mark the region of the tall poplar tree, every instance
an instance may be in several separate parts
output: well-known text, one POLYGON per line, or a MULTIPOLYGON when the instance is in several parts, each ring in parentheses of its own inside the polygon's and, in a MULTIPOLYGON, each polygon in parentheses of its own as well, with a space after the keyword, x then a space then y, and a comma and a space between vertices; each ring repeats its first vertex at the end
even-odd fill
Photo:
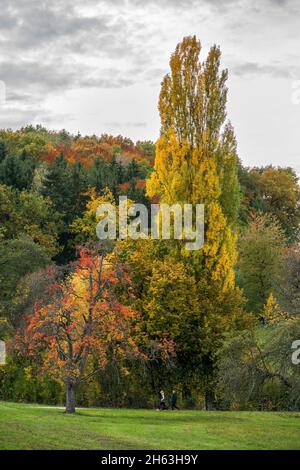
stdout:
POLYGON ((182 368, 187 375, 189 369, 198 376, 203 374, 208 402, 212 391, 209 384, 214 368, 214 357, 225 331, 232 327, 234 321, 242 312, 242 299, 240 291, 235 288, 235 280, 234 267, 237 259, 236 242, 236 225, 239 207, 240 195, 237 173, 237 165, 238 161, 234 131, 230 123, 226 121, 227 81, 227 71, 220 69, 220 49, 215 46, 211 48, 204 63, 199 60, 201 46, 195 37, 185 37, 177 47, 170 61, 170 73, 163 79, 159 101, 159 109, 161 121, 161 132, 156 148, 155 169, 147 183, 147 191, 148 195, 168 204, 181 203, 205 204, 205 244, 201 250, 194 252, 187 252, 180 241, 180 258, 186 263, 187 269, 193 268, 198 292, 198 310, 190 315, 185 321, 191 321, 190 338, 186 337, 186 344, 183 354, 180 350, 178 356, 182 358, 182 368))
POLYGON ((159 104, 161 123, 161 136, 157 143, 155 170, 147 184, 148 195, 159 197, 161 202, 172 203, 201 203, 205 205, 205 245, 201 253, 202 261, 199 265, 208 272, 212 280, 220 281, 223 289, 233 288, 234 283, 234 267, 236 260, 236 240, 235 227, 239 206, 239 187, 237 175, 237 160, 236 143, 233 129, 230 123, 226 122, 226 110, 227 90, 226 86, 227 70, 220 71, 220 50, 217 46, 212 47, 205 62, 201 63, 199 59, 201 47, 195 36, 185 38, 177 47, 170 61, 171 72, 166 75, 162 83, 159 104))

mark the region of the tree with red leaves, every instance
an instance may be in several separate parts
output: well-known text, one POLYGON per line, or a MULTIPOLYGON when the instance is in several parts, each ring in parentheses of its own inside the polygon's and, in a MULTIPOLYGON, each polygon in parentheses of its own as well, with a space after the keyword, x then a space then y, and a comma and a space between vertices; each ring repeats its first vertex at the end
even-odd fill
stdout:
POLYGON ((81 249, 79 260, 68 275, 62 280, 51 281, 51 302, 45 305, 35 305, 34 314, 27 318, 25 323, 18 333, 15 340, 15 346, 21 354, 40 360, 43 370, 64 382, 66 390, 66 413, 75 413, 75 393, 78 385, 102 370, 110 360, 118 360, 122 358, 135 357, 139 355, 138 350, 131 336, 131 324, 138 314, 126 304, 130 290, 130 278, 124 267, 117 265, 112 255, 106 256, 105 252, 89 247, 81 249))

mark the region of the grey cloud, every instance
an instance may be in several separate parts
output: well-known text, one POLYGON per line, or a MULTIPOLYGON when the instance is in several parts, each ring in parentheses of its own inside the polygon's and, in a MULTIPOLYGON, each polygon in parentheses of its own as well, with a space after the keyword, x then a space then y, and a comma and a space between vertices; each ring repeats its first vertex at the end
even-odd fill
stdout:
POLYGON ((144 128, 148 125, 147 124, 146 122, 131 122, 133 121, 125 122, 118 122, 115 121, 111 122, 104 122, 101 124, 107 127, 113 131, 115 130, 118 131, 121 129, 132 128, 144 128))
POLYGON ((133 85, 136 81, 133 79, 128 79, 119 77, 103 78, 99 78, 101 77, 97 78, 93 78, 84 80, 80 82, 80 86, 91 87, 109 89, 118 88, 122 88, 127 87, 133 85))
MULTIPOLYGON (((162 77, 161 70, 151 63, 151 58, 146 51, 148 36, 147 26, 132 19, 129 23, 124 16, 124 9, 118 15, 112 14, 110 9, 111 1, 86 0, 84 6, 106 6, 104 13, 85 16, 79 13, 78 6, 83 6, 80 0, 51 0, 47 2, 39 0, 1 0, 0 27, 0 79, 6 81, 15 93, 35 96, 46 91, 62 91, 79 86, 90 87, 116 88, 130 86, 140 79, 143 73, 143 79, 153 84, 162 77), (107 71, 101 72, 101 59, 104 57, 111 59, 126 59, 131 70, 136 67, 136 73, 125 72, 125 76, 120 76, 120 70, 112 74, 107 71), (94 58, 96 73, 85 63, 86 58, 94 58), (14 57, 14 60, 1 59, 1 54, 14 57), (136 30, 141 36, 135 41, 136 30)), ((176 0, 148 0, 147 5, 155 5, 159 8, 171 8, 180 14, 181 9, 203 4, 218 8, 223 8, 242 3, 238 0, 176 0)), ((136 6, 146 6, 143 0, 128 0, 128 8, 132 9, 136 6)), ((125 7, 125 2, 120 0, 114 0, 113 6, 125 7)), ((241 67, 237 73, 245 73, 241 67)), ((259 5, 270 1, 265 0, 259 5)))
POLYGON ((35 106, 27 106, 23 107, 15 106, 11 106, 7 105, 0 109, 0 128, 9 128, 16 129, 29 124, 35 124, 39 123, 46 124, 58 124, 61 122, 65 122, 66 118, 69 122, 73 119, 71 115, 67 114, 54 114, 50 112, 45 110, 38 104, 35 106))
POLYGON ((240 64, 235 65, 230 68, 231 73, 240 76, 263 75, 268 75, 277 78, 292 78, 296 72, 293 68, 289 68, 285 65, 274 65, 270 64, 264 65, 253 62, 245 62, 240 64))
MULTIPOLYGON (((11 0, 2 0, 0 18, 0 79, 6 82, 8 87, 13 88, 14 97, 23 95, 38 94, 47 91, 63 91, 67 89, 82 86, 89 87, 94 86, 106 88, 126 87, 134 83, 143 71, 143 64, 150 62, 144 49, 145 41, 137 45, 134 40, 134 32, 141 30, 147 35, 147 28, 132 21, 128 22, 120 15, 112 15, 107 7, 106 13, 83 16, 76 10, 78 5, 82 6, 82 2, 66 0, 51 0, 47 2, 32 0, 25 1, 11 0), (127 60, 129 68, 139 67, 138 71, 132 74, 130 70, 123 72, 115 70, 113 74, 108 70, 101 71, 101 64, 102 58, 127 60), (95 67, 86 64, 86 59, 95 61, 95 67)), ((86 0, 85 5, 96 5, 108 3, 86 0)))
MULTIPOLYGON (((278 6, 285 6, 288 2, 289 4, 289 0, 273 0, 272 1, 274 3, 278 6)), ((269 0, 270 2, 271 0, 269 0)))
POLYGON ((38 96, 35 100, 35 98, 32 94, 28 93, 21 93, 23 92, 13 90, 12 88, 8 88, 7 90, 6 88, 6 99, 9 104, 17 102, 21 102, 26 105, 32 104, 34 103, 38 103, 40 99, 38 96))
MULTIPOLYGON (((248 2, 244 0, 146 0, 109 0, 28 0, 1 0, 0 23, 0 79, 6 83, 8 102, 16 105, 21 104, 28 107, 27 111, 20 111, 20 121, 27 116, 30 122, 40 111, 39 107, 46 97, 77 88, 124 88, 139 82, 157 85, 167 70, 157 66, 154 47, 160 48, 158 55, 164 47, 164 38, 167 39, 168 31, 159 31, 155 29, 156 25, 148 22, 146 18, 148 6, 157 8, 157 15, 163 9, 170 9, 177 15, 180 22, 180 12, 199 11, 203 5, 216 10, 221 15, 225 10, 234 13, 248 2), (145 9, 145 19, 134 12, 139 8, 145 9), (92 7, 84 16, 81 11, 86 7, 92 7), (106 60, 113 63, 113 67, 108 68, 106 60), (130 20, 126 15, 130 12, 130 20), (100 15, 98 8, 102 7, 100 15)), ((279 65, 261 65, 252 61, 232 66, 232 72, 239 76, 261 74, 266 74, 278 77, 290 76, 291 71, 279 65)), ((286 6, 288 0, 262 0, 254 3, 259 11, 286 6)), ((16 112, 11 111, 7 116, 8 123, 17 119, 16 112)), ((230 26, 233 30, 234 21, 230 19, 230 26)))
POLYGON ((138 78, 138 71, 134 69, 133 70, 121 71, 117 69, 99 69, 95 71, 94 68, 85 66, 84 75, 82 72, 82 68, 80 64, 75 64, 65 65, 63 68, 57 67, 52 64, 45 64, 39 63, 22 61, 24 62, 0 62, 0 79, 5 83, 7 91, 7 97, 9 101, 34 102, 46 98, 48 93, 64 92, 70 89, 85 87, 86 88, 96 87, 101 88, 114 88, 127 87, 134 84, 138 78))
MULTIPOLYGON (((44 47, 49 47, 47 52, 51 54, 55 46, 59 44, 61 53, 69 51, 77 52, 84 51, 91 47, 95 48, 101 45, 100 52, 113 53, 116 46, 118 54, 122 48, 123 54, 126 48, 130 52, 130 41, 126 39, 125 34, 131 26, 127 24, 121 16, 115 16, 107 9, 105 13, 98 14, 95 10, 94 15, 84 16, 78 12, 76 6, 82 6, 82 2, 66 0, 67 1, 54 0, 46 2, 33 0, 29 1, 17 0, 10 1, 1 0, 0 29, 8 34, 2 36, 0 40, 1 45, 8 50, 12 47, 17 51, 27 54, 32 51, 34 53, 44 47)), ((85 2, 85 6, 91 3, 95 5, 107 2, 85 2)))
POLYGON ((7 62, 2 61, 0 64, 0 77, 6 84, 7 88, 11 88, 15 91, 23 92, 22 87, 36 88, 45 91, 45 88, 52 88, 54 89, 61 88, 74 81, 74 73, 66 67, 63 71, 53 67, 53 64, 46 64, 38 63, 33 61, 7 62))
POLYGON ((39 114, 40 110, 36 108, 31 107, 27 109, 13 108, 9 108, 5 107, 4 109, 0 110, 0 128, 11 128, 15 129, 25 125, 32 122, 36 119, 39 114))
POLYGON ((163 69, 164 68, 152 68, 145 71, 144 76, 144 78, 151 80, 155 79, 159 79, 161 80, 168 71, 167 68, 163 69))

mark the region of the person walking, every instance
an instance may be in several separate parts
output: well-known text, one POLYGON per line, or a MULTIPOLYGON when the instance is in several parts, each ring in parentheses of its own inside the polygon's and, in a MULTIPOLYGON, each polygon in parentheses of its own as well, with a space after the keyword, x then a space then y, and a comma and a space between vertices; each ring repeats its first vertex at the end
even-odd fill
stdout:
POLYGON ((179 410, 179 408, 177 406, 177 394, 175 390, 172 391, 171 402, 171 409, 174 410, 179 410))
POLYGON ((162 391, 161 389, 159 393, 160 399, 160 403, 159 410, 165 410, 167 409, 165 401, 165 397, 163 389, 162 391))

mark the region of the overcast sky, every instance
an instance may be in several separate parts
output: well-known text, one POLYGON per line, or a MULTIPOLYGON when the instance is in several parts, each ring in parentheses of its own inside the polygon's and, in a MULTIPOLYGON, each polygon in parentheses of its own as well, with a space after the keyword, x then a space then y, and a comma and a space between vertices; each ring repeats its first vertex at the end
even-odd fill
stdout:
POLYGON ((169 57, 183 36, 196 34, 203 46, 202 60, 213 43, 221 46, 223 66, 229 69, 229 91, 228 116, 235 128, 240 156, 246 165, 290 165, 300 171, 300 56, 300 0, 106 0, 102 1, 90 0, 0 0, 0 81, 0 127, 5 128, 40 123, 52 129, 64 128, 72 132, 98 135, 102 133, 121 134, 134 139, 158 139, 159 121, 157 106, 160 83, 168 68, 169 57), (4 82, 6 89, 6 103, 1 99, 4 82))

